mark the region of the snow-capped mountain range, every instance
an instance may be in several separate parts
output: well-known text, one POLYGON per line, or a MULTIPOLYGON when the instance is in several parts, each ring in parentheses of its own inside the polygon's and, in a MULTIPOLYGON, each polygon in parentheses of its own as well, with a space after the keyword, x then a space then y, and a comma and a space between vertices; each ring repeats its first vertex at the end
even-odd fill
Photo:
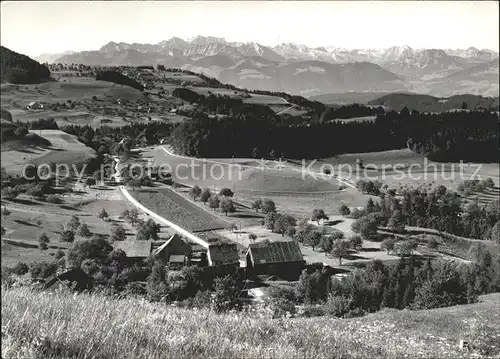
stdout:
MULTIPOLYGON (((488 72, 498 73, 498 53, 492 50, 470 47, 466 49, 414 49, 406 45, 389 47, 384 49, 348 49, 331 46, 313 48, 305 45, 285 43, 272 47, 253 42, 246 43, 229 42, 222 38, 198 36, 189 40, 173 37, 155 44, 147 44, 116 42, 111 41, 97 50, 63 54, 58 58, 54 55, 50 55, 51 62, 80 63, 91 65, 150 65, 163 64, 168 67, 181 67, 205 74, 236 85, 251 88, 258 85, 263 89, 282 90, 304 94, 302 95, 344 91, 362 91, 365 85, 372 91, 392 89, 394 88, 408 90, 423 88, 434 94, 444 95, 434 87, 445 87, 447 92, 453 92, 453 86, 440 84, 452 74, 453 81, 466 81, 474 89, 474 68, 481 64, 481 73, 488 72), (342 83, 343 77, 347 74, 362 73, 356 83, 342 83), (296 65, 301 71, 287 72, 296 65), (366 65, 353 65, 356 63, 363 63, 366 65), (302 79, 299 84, 297 75, 302 79)), ((494 94, 498 93, 498 78, 490 86, 491 76, 486 84, 481 77, 481 91, 494 94)), ((45 56, 37 59, 48 61, 49 57, 45 56)))

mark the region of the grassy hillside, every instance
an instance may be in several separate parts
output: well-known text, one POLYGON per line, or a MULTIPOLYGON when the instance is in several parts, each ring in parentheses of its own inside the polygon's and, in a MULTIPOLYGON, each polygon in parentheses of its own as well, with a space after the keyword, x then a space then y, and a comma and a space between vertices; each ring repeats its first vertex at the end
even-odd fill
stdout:
POLYGON ((50 70, 44 65, 39 64, 38 62, 22 54, 17 53, 2 46, 0 48, 0 71, 2 83, 7 82, 18 84, 31 84, 43 82, 50 80, 50 70))
POLYGON ((435 357, 447 358, 470 357, 478 351, 463 352, 458 349, 458 339, 472 339, 476 334, 484 346, 492 348, 489 355, 497 355, 499 350, 492 347, 494 342, 486 343, 498 334, 500 327, 500 318, 496 305, 499 299, 498 294, 485 296, 476 304, 418 312, 387 310, 361 318, 341 320, 327 318, 291 319, 271 319, 264 313, 217 314, 207 310, 190 310, 149 303, 143 300, 131 299, 120 300, 94 295, 78 295, 58 293, 33 292, 26 288, 2 289, 2 357, 89 358, 103 357, 112 358, 248 358, 268 357, 277 358, 368 358, 435 357))

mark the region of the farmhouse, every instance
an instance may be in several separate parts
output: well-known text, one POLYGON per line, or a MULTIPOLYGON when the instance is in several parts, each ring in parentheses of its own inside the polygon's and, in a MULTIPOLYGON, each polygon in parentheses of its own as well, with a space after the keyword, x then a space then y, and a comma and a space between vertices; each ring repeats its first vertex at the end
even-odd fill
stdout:
POLYGON ((251 278, 260 275, 274 275, 282 279, 294 281, 298 279, 305 264, 299 245, 293 241, 278 241, 274 242, 265 241, 253 243, 248 246, 246 257, 247 278, 251 278))
POLYGON ((127 258, 129 262, 138 262, 143 260, 151 254, 153 246, 153 240, 125 240, 123 241, 117 241, 113 243, 114 249, 120 249, 124 251, 127 258))
MULTIPOLYGON (((159 247, 153 250, 153 254, 158 258, 164 259, 166 262, 175 261, 177 264, 182 256, 182 260, 181 262, 188 258, 191 252, 191 246, 183 240, 178 234, 174 234, 164 243, 159 247)), ((185 263, 189 265, 189 262, 185 263)))
POLYGON ((38 102, 33 101, 31 102, 30 102, 26 108, 27 110, 36 109, 42 109, 44 108, 43 104, 42 104, 38 102))

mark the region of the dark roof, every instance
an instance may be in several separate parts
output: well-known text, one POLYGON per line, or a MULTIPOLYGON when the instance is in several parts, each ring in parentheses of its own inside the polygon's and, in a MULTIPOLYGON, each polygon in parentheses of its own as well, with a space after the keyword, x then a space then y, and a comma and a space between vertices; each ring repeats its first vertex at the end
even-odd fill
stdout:
POLYGON ((236 243, 219 243, 215 244, 210 244, 208 250, 208 254, 213 265, 219 264, 234 263, 239 261, 239 256, 236 243))
POLYGON ((283 262, 290 262, 303 261, 303 257, 297 242, 293 241, 278 241, 274 242, 262 241, 264 242, 253 243, 249 245, 248 250, 249 251, 254 264, 259 264, 283 262))
POLYGON ((54 277, 50 280, 44 285, 44 289, 48 289, 56 284, 64 283, 67 281, 71 283, 75 283, 75 289, 80 290, 89 289, 92 284, 92 278, 80 268, 74 268, 54 277))
POLYGON ((112 246, 116 249, 121 249, 125 252, 127 257, 140 258, 147 258, 151 254, 152 246, 152 240, 126 240, 122 241, 115 241, 112 246))

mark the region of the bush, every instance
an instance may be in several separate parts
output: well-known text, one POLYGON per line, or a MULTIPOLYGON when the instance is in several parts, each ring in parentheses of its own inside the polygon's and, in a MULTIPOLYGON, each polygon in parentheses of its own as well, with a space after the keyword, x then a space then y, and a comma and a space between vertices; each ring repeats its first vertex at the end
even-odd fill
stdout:
POLYGON ((47 196, 46 201, 50 203, 57 204, 61 204, 63 202, 60 196, 53 194, 51 194, 47 196))
POLYGON ((32 263, 29 267, 29 272, 32 278, 46 278, 55 275, 57 271, 58 267, 58 263, 56 262, 38 262, 36 263, 32 263))
POLYGON ((70 230, 66 230, 61 233, 60 241, 70 243, 74 242, 75 236, 74 232, 70 230))
POLYGON ((78 226, 77 234, 82 237, 84 237, 86 238, 91 236, 92 234, 89 229, 87 225, 85 223, 81 223, 79 227, 78 226))
POLYGON ((339 209, 339 213, 343 216, 347 216, 351 214, 351 212, 349 208, 346 204, 342 204, 339 209))
POLYGON ((102 219, 107 218, 109 217, 107 212, 104 208, 99 212, 98 217, 98 218, 102 219))
POLYGON ((344 317, 352 308, 351 301, 347 298, 343 296, 336 296, 330 295, 327 300, 323 307, 324 307, 326 313, 333 316, 338 317, 344 317))
POLYGON ((26 263, 20 262, 21 263, 17 263, 11 270, 12 273, 18 275, 23 275, 29 272, 29 267, 26 263))

